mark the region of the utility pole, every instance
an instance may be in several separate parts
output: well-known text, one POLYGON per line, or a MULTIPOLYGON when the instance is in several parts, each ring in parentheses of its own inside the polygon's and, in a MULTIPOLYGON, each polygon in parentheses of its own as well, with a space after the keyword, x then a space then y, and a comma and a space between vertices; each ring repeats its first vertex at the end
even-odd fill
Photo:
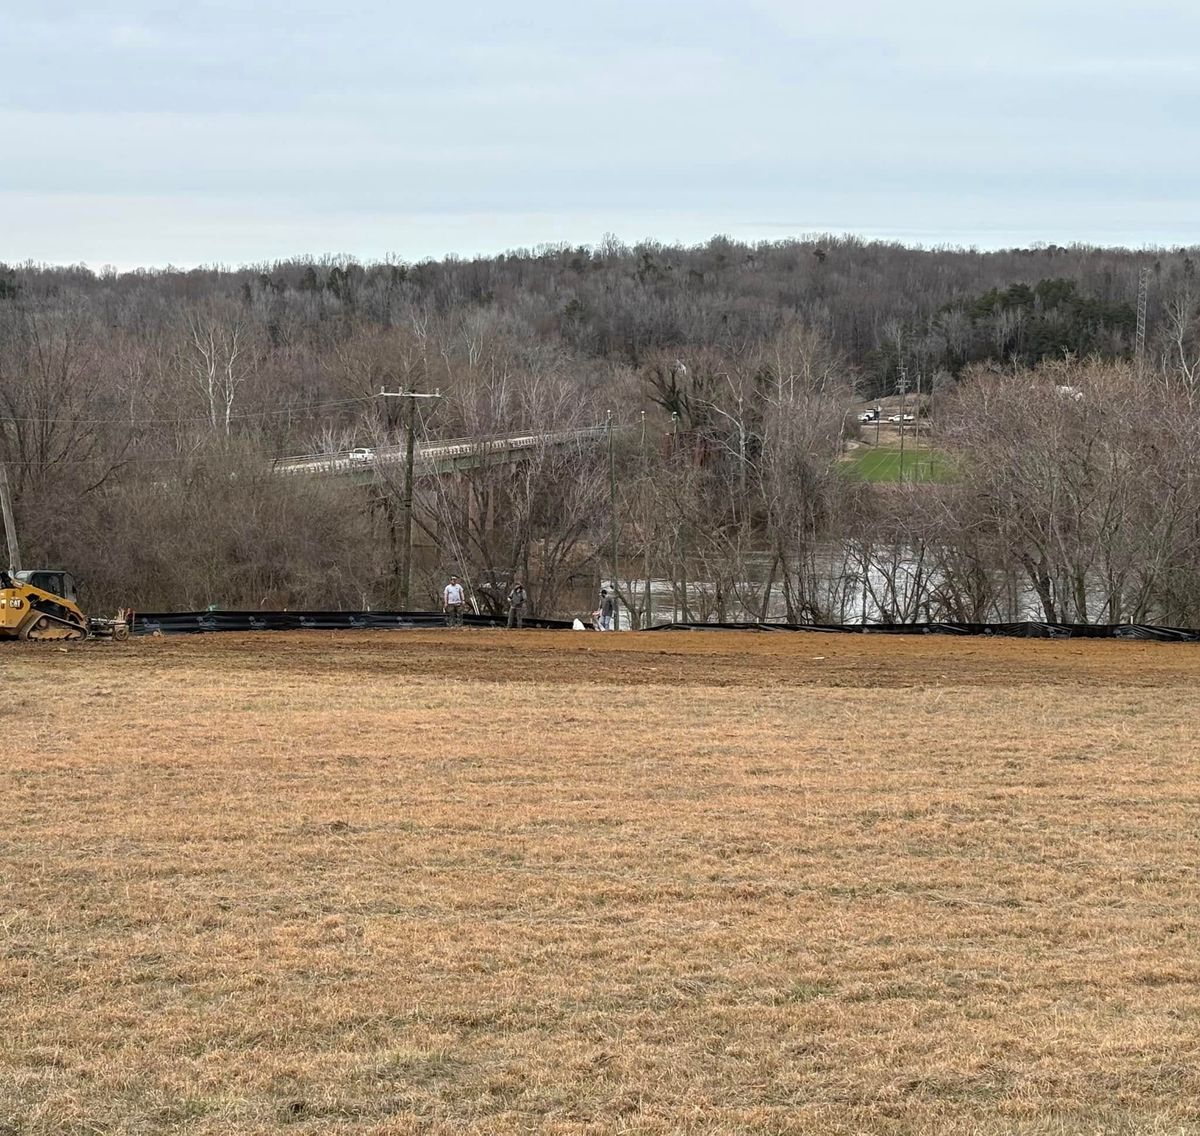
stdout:
MULTIPOLYGON (((679 582, 682 606, 683 622, 690 622, 690 612, 688 596, 686 522, 686 518, 681 518, 678 530, 679 554, 679 582)), ((679 423, 680 417, 678 412, 672 411, 672 428, 673 432, 672 453, 673 462, 678 465, 678 449, 679 423)))
POLYGON ((620 630, 620 595, 618 581, 618 544, 615 459, 613 429, 613 411, 607 411, 607 434, 610 486, 610 551, 612 571, 613 606, 613 630, 620 630))
POLYGON ((916 401, 914 413, 914 445, 916 452, 916 479, 920 481, 922 473, 922 465, 924 464, 927 472, 932 473, 932 459, 929 455, 923 464, 920 446, 920 429, 922 408, 921 403, 921 371, 918 367, 916 375, 916 401))
POLYGON ((901 398, 900 420, 899 425, 900 437, 899 482, 903 484, 904 476, 905 434, 905 424, 904 419, 907 406, 906 395, 908 382, 905 362, 901 361, 900 366, 900 375, 898 383, 898 387, 901 398))
MULTIPOLYGON (((643 530, 642 537, 645 581, 644 585, 643 628, 647 629, 652 626, 651 554, 649 537, 651 530, 650 520, 647 515, 643 520, 643 530)), ((649 467, 646 445, 646 413, 643 409, 641 413, 641 437, 643 486, 645 485, 649 467)))
POLYGON ((916 401, 914 421, 914 444, 919 450, 920 440, 921 391, 921 372, 919 368, 916 375, 916 401))
POLYGON ((20 570, 20 561, 15 523, 11 501, 7 470, 7 464, 0 460, 0 513, 2 513, 7 542, 10 573, 15 573, 20 570))
POLYGON ((410 604, 411 582, 411 553, 415 451, 416 399, 441 399, 440 391, 430 394, 411 391, 401 391, 389 392, 382 388, 378 395, 383 398, 403 398, 408 400, 408 411, 406 425, 405 479, 402 503, 402 536, 400 574, 400 601, 402 610, 407 610, 410 604))

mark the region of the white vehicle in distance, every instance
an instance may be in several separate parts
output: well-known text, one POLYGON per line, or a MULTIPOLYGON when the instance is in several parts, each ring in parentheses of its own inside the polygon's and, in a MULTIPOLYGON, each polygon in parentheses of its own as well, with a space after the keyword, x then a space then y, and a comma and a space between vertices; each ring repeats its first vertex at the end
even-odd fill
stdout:
POLYGON ((888 421, 894 424, 898 424, 902 422, 911 422, 915 421, 915 415, 911 414, 904 414, 903 416, 899 414, 896 414, 889 417, 888 421))
POLYGON ((878 419, 880 411, 877 409, 861 412, 858 416, 858 420, 863 423, 868 423, 876 421, 878 419))
POLYGON ((366 463, 373 462, 376 456, 374 449, 366 447, 358 447, 349 451, 348 458, 351 462, 362 463, 366 463))

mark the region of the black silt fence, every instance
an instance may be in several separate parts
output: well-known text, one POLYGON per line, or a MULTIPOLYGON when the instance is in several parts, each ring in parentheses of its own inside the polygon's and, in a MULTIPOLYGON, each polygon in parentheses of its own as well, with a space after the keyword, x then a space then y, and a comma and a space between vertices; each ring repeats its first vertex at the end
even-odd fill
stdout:
MULTIPOLYGON (((136 612, 132 629, 134 634, 183 634, 228 631, 281 631, 294 630, 409 629, 446 627, 446 618, 442 612, 396 612, 380 611, 358 612, 330 611, 205 611, 164 613, 136 612)), ((463 626, 483 628, 504 628, 506 616, 463 614, 463 626)), ((538 629, 571 629, 572 622, 528 617, 523 621, 526 627, 538 629)))
MULTIPOLYGON (((1057 639, 1107 639, 1170 642, 1200 642, 1200 630, 1150 625, 1063 624, 1026 621, 1002 623, 963 623, 941 622, 902 624, 676 623, 658 625, 650 631, 717 631, 800 632, 823 634, 935 635, 1057 639)), ((379 611, 360 612, 324 611, 269 612, 263 611, 206 611, 202 612, 136 613, 132 629, 134 634, 181 634, 227 631, 343 630, 362 629, 395 630, 445 627, 444 613, 379 611)), ((503 628, 507 624, 504 616, 464 614, 464 627, 503 628)), ((528 629, 571 630, 572 621, 529 617, 523 621, 528 629)))
POLYGON ((1200 642, 1200 630, 1152 625, 1119 624, 1115 625, 1091 624, 1067 624, 1024 621, 1001 623, 962 623, 940 622, 901 624, 849 624, 728 623, 724 624, 692 623, 661 624, 649 630, 656 632, 669 631, 697 631, 748 630, 766 632, 790 632, 904 635, 937 635, 1056 639, 1107 639, 1170 642, 1200 642))

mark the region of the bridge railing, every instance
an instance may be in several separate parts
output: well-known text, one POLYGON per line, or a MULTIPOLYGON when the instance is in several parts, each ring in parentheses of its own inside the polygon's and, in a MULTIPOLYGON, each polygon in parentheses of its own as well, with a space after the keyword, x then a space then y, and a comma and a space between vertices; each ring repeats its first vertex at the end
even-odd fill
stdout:
MULTIPOLYGON (((546 433, 499 434, 473 438, 458 438, 419 443, 416 447, 414 457, 418 464, 450 459, 533 449, 543 445, 555 445, 605 436, 609 427, 602 425, 546 433)), ((385 447, 371 448, 367 456, 354 456, 362 447, 346 450, 278 457, 274 461, 274 470, 284 473, 318 473, 347 471, 403 461, 406 449, 400 445, 390 445, 385 447)))

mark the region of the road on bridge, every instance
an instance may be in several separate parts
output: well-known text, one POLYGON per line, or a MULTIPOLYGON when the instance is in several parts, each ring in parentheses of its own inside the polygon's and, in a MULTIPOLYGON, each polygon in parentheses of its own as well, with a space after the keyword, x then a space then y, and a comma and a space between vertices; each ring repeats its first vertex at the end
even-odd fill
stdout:
MULTIPOLYGON (((557 446, 594 440, 608 434, 606 425, 562 431, 495 436, 481 439, 455 439, 419 443, 415 449, 415 464, 421 472, 445 472, 499 460, 503 461, 522 453, 548 446, 557 446)), ((366 448, 277 458, 273 467, 278 473, 324 475, 356 473, 405 462, 405 448, 402 444, 372 449, 366 448)))

